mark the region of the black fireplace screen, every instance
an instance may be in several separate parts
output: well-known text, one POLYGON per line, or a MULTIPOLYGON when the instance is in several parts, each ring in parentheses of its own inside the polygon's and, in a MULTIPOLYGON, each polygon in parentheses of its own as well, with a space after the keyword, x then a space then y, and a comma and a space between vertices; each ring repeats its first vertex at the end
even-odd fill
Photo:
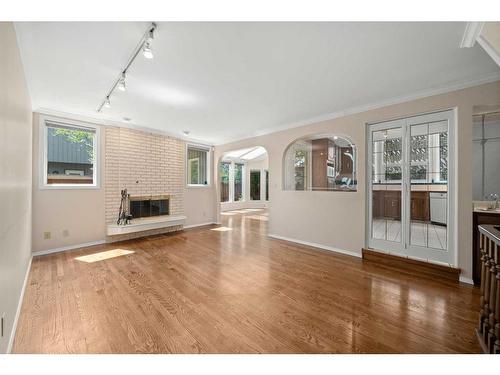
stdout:
POLYGON ((137 218, 141 218, 155 216, 165 215, 169 215, 169 199, 153 199, 135 200, 135 199, 130 201, 130 213, 133 219, 137 218))

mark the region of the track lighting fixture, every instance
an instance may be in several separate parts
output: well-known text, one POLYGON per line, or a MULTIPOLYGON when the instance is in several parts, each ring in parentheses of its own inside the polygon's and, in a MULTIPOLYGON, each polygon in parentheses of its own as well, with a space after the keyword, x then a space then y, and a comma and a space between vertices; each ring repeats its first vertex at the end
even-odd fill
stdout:
POLYGON ((148 59, 152 59, 154 56, 151 46, 151 43, 148 41, 147 40, 144 44, 143 49, 143 53, 144 57, 148 59))
POLYGON ((124 73, 122 73, 122 76, 117 86, 120 91, 126 91, 126 84, 125 80, 126 78, 126 74, 124 73))
POLYGON ((122 91, 126 91, 126 75, 130 67, 135 60, 138 55, 142 52, 143 56, 148 59, 152 59, 154 57, 153 52, 151 47, 155 34, 157 27, 156 23, 151 23, 150 27, 146 30, 137 46, 126 65, 121 71, 119 76, 113 84, 105 97, 97 109, 97 112, 101 112, 103 108, 108 108, 111 106, 110 101, 110 97, 116 89, 122 91))
POLYGON ((154 33, 155 29, 151 28, 153 29, 149 30, 148 35, 145 41, 142 49, 144 57, 148 59, 152 59, 154 56, 151 45, 154 38, 154 33))

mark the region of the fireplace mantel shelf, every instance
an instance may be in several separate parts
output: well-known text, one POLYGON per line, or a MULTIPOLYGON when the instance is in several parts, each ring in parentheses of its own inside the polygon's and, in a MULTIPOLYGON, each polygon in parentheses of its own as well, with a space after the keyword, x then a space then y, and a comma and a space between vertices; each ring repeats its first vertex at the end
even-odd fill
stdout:
POLYGON ((183 225, 187 216, 180 216, 164 215, 166 216, 161 216, 145 218, 135 219, 129 224, 125 225, 109 224, 107 226, 107 235, 110 236, 133 233, 162 228, 183 225))

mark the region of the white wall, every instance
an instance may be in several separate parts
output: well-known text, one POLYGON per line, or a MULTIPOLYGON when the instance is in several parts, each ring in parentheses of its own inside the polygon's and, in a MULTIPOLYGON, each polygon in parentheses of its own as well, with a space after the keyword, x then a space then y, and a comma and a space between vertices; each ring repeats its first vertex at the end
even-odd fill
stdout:
POLYGON ((41 151, 39 145, 39 138, 41 123, 41 117, 38 113, 34 113, 33 118, 33 209, 32 249, 34 252, 43 251, 99 241, 105 241, 105 200, 104 177, 105 160, 104 156, 105 132, 100 131, 98 170, 100 185, 97 189, 40 189, 39 184, 40 163, 41 151), (44 239, 44 232, 51 232, 51 239, 44 239), (64 230, 68 231, 69 236, 63 236, 64 230))
POLYGON ((473 155, 473 172, 472 176, 473 182, 473 198, 477 201, 485 201, 490 194, 495 193, 500 194, 500 174, 498 170, 500 166, 500 114, 490 114, 485 116, 484 133, 484 138, 486 141, 483 146, 481 139, 483 139, 482 128, 482 116, 474 116, 473 129, 474 134, 473 155), (483 193, 483 147, 484 149, 484 196, 483 193))
MULTIPOLYGON (((106 143, 104 125, 94 124, 100 127, 100 155, 98 168, 100 179, 100 187, 95 189, 63 189, 51 190, 39 188, 40 159, 39 130, 41 125, 40 118, 44 116, 37 113, 33 114, 33 212, 32 251, 37 252, 76 246, 83 244, 99 242, 106 239, 105 187, 106 183, 105 163, 106 143), (47 231, 51 232, 51 239, 45 239, 43 234, 47 231), (70 234, 67 236, 62 235, 65 230, 70 234)), ((184 206, 183 211, 186 216, 186 227, 215 222, 217 217, 214 202, 215 191, 213 181, 210 186, 187 188, 184 179, 182 183, 184 206)), ((83 120, 78 116, 67 115, 66 118, 74 120, 83 120)), ((182 153, 185 149, 183 140, 182 141, 182 153)), ((181 160, 185 159, 184 153, 181 160)))
MULTIPOLYGON (((270 134, 234 142, 216 147, 215 157, 219 158, 227 151, 257 146, 265 146, 269 157, 270 185, 269 220, 269 233, 292 239, 313 243, 350 252, 359 256, 365 244, 366 187, 366 124, 428 112, 456 108, 458 125, 457 140, 457 220, 458 265, 462 270, 462 277, 471 278, 472 260, 472 122, 473 105, 495 105, 500 103, 500 81, 492 83, 473 87, 461 90, 427 97, 307 125, 270 134), (357 164, 358 192, 298 191, 283 191, 282 186, 282 166, 283 154, 287 146, 297 139, 311 135, 330 133, 346 136, 354 142, 358 151, 357 164)), ((216 200, 219 196, 217 191, 216 200)))
POLYGON ((32 129, 31 105, 16 39, 16 35, 12 23, 8 22, 0 22, 0 146, 0 214, 0 316, 4 316, 4 336, 0 338, 0 354, 9 351, 17 314, 22 302, 21 297, 24 284, 31 258, 31 151, 32 129))

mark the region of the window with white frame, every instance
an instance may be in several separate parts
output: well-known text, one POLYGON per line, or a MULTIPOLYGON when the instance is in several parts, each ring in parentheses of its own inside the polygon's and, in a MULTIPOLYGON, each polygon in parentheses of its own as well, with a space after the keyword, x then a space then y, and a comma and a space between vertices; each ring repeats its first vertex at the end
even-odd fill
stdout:
POLYGON ((82 126, 63 122, 44 120, 42 129, 40 129, 43 143, 42 151, 43 149, 43 163, 42 187, 95 187, 97 186, 97 173, 98 127, 82 126))
POLYGON ((244 196, 245 194, 245 163, 226 160, 220 162, 219 168, 220 188, 220 200, 222 203, 233 202, 241 202, 245 200, 244 196))
POLYGON ((209 184, 209 171, 208 167, 209 163, 209 149, 201 146, 189 145, 187 147, 187 184, 191 186, 205 186, 209 184))

